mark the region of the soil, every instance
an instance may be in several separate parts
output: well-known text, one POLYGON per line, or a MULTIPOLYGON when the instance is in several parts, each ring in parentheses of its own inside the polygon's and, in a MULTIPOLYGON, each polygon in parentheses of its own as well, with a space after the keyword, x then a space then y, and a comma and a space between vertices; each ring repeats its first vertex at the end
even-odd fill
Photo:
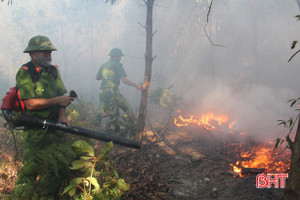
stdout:
MULTIPOLYGON (((141 150, 131 149, 116 145, 114 149, 111 153, 111 157, 116 160, 116 167, 119 174, 125 181, 131 185, 130 191, 122 198, 126 200, 132 199, 137 200, 149 199, 157 200, 161 199, 172 200, 191 200, 228 199, 232 200, 247 199, 268 199, 276 200, 282 197, 284 189, 256 189, 256 174, 248 175, 240 177, 232 171, 230 164, 235 162, 237 154, 234 151, 234 145, 239 143, 239 138, 217 131, 213 132, 197 127, 185 128, 172 127, 159 134, 154 131, 146 131, 143 143, 141 150)), ((14 159, 14 151, 12 142, 6 140, 5 129, 1 129, 1 148, 0 161, 1 165, 0 176, 0 192, 8 194, 12 191, 17 172, 20 168, 20 158, 17 158, 17 163, 14 159)))
MULTIPOLYGON (((284 189, 256 189, 256 174, 247 175, 241 177, 234 173, 230 164, 235 162, 238 156, 235 152, 234 145, 239 145, 239 138, 231 135, 226 135, 220 136, 220 132, 213 132, 198 128, 184 128, 172 127, 162 137, 150 131, 146 133, 145 141, 141 150, 128 150, 122 154, 118 153, 119 159, 117 165, 122 173, 123 177, 129 177, 128 181, 133 187, 125 199, 156 199, 197 200, 222 199, 238 200, 243 199, 268 200, 279 200, 283 195, 284 189)), ((253 144, 253 140, 248 139, 249 143, 253 144)))

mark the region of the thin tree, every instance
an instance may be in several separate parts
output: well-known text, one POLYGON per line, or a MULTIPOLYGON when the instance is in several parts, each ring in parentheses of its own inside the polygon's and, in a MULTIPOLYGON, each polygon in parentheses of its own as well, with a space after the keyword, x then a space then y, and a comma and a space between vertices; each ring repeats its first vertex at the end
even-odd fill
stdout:
MULTIPOLYGON (((141 141, 142 141, 145 124, 146 115, 147 111, 147 105, 151 80, 152 68, 152 63, 155 58, 156 57, 153 57, 152 49, 153 45, 153 37, 155 33, 155 31, 153 34, 153 9, 154 1, 156 0, 144 0, 144 2, 147 8, 146 19, 146 25, 139 24, 146 29, 146 43, 145 64, 145 72, 144 79, 142 87, 141 100, 137 126, 136 140, 141 141)), ((119 2, 121 0, 106 0, 106 2, 110 2, 111 4, 115 4, 119 2)))
POLYGON ((287 180, 287 182, 284 193, 283 200, 299 200, 300 198, 300 120, 298 120, 298 125, 294 142, 292 142, 288 135, 287 140, 291 149, 292 153, 291 161, 290 166, 289 176, 287 180))
POLYGON ((156 33, 153 33, 153 9, 154 1, 156 0, 144 0, 145 3, 147 7, 146 22, 146 26, 143 27, 146 29, 146 45, 145 64, 146 62, 145 68, 145 72, 143 86, 143 91, 142 89, 140 108, 138 117, 137 132, 136 138, 138 141, 142 141, 145 124, 146 115, 147 111, 147 105, 151 80, 152 67, 152 63, 155 58, 152 51, 153 45, 153 35, 156 33))
MULTIPOLYGON (((298 114, 297 118, 294 120, 290 119, 291 126, 290 131, 290 133, 293 128, 294 124, 297 120, 298 118, 298 124, 294 141, 293 143, 289 136, 288 134, 286 138, 286 139, 292 152, 290 167, 289 176, 287 180, 287 182, 284 193, 283 200, 299 200, 300 198, 300 117, 299 119, 300 114, 298 114)), ((290 100, 291 102, 291 107, 297 103, 295 102, 299 102, 300 98, 300 96, 298 99, 294 99, 290 100)), ((295 48, 298 41, 293 41, 292 46, 291 44, 291 49, 295 48)), ((297 52, 293 54, 291 58, 287 61, 290 61, 296 54, 300 52, 300 50, 297 51, 297 52)), ((300 14, 295 17, 299 20, 300 20, 300 14)), ((299 5, 299 1, 296 1, 298 5, 299 5)))

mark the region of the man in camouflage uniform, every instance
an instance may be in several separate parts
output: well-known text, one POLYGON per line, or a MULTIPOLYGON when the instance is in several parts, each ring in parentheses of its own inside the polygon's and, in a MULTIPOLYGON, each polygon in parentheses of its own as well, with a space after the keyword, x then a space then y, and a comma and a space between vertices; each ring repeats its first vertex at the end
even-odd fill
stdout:
POLYGON ((99 126, 103 118, 111 108, 112 104, 116 104, 118 106, 126 113, 125 116, 131 124, 135 124, 135 121, 132 109, 130 105, 124 97, 119 91, 120 79, 125 84, 136 88, 140 91, 142 89, 141 85, 135 83, 129 80, 125 71, 123 67, 122 63, 120 63, 121 57, 124 55, 121 49, 117 48, 113 48, 109 53, 110 59, 106 63, 102 64, 96 76, 96 80, 101 80, 100 93, 99 115, 97 116, 98 120, 97 122, 99 126))
MULTIPOLYGON (((15 186, 13 199, 53 199, 57 198, 61 184, 65 178, 68 172, 68 167, 69 161, 67 156, 70 152, 69 146, 65 144, 65 135, 56 131, 29 127, 25 127, 23 135, 24 141, 23 165, 19 173, 15 186)), ((31 61, 23 65, 17 73, 16 78, 17 86, 20 92, 21 99, 23 100, 27 110, 26 113, 46 120, 59 106, 63 107, 52 119, 63 123, 67 123, 65 112, 65 107, 75 99, 64 95, 67 92, 63 83, 57 66, 51 65, 52 60, 51 55, 52 51, 57 51, 55 47, 47 37, 38 35, 30 39, 28 46, 23 53, 30 53, 31 61), (34 69, 38 76, 37 81, 34 81, 29 70, 34 69)))

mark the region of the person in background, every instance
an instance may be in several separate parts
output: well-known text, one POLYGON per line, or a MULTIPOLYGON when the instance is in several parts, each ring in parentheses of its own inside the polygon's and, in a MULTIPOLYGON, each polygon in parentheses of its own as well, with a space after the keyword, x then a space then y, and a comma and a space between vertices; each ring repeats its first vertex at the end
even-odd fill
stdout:
POLYGON ((142 90, 142 86, 131 81, 127 77, 127 75, 123 67, 122 63, 120 63, 121 59, 124 55, 121 49, 117 48, 113 48, 108 55, 111 56, 109 60, 103 64, 101 66, 96 76, 96 80, 102 80, 99 93, 100 94, 99 113, 97 117, 96 124, 97 122, 99 127, 103 118, 111 108, 112 104, 114 104, 121 108, 125 113, 124 118, 128 120, 129 126, 134 127, 132 126, 136 126, 136 120, 135 120, 131 106, 119 90, 120 80, 125 84, 137 88, 138 90, 142 90))

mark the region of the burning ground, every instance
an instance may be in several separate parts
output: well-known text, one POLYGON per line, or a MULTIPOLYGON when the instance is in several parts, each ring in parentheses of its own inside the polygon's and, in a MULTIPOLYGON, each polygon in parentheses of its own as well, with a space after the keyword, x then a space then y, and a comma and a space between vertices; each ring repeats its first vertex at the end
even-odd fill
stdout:
MULTIPOLYGON (((187 125, 178 127, 180 122, 179 118, 175 118, 174 121, 167 130, 160 131, 154 127, 158 126, 153 124, 153 130, 148 130, 145 135, 145 139, 141 150, 134 150, 121 147, 116 145, 115 150, 111 153, 111 157, 116 160, 116 166, 120 176, 125 178, 126 182, 130 183, 131 187, 130 191, 125 195, 123 199, 164 199, 173 200, 226 199, 280 199, 283 194, 283 189, 256 189, 256 173, 251 173, 234 172, 234 167, 240 169, 247 168, 254 168, 265 169, 265 172, 278 172, 283 173, 288 170, 290 156, 288 152, 281 148, 274 149, 274 144, 272 141, 262 142, 234 130, 232 121, 222 115, 211 114, 207 116, 213 117, 208 120, 203 116, 192 116, 193 122, 187 125), (202 119, 201 123, 195 123, 196 119, 202 119), (222 116, 222 120, 218 120, 218 116, 222 116), (204 125, 204 123, 209 122, 209 124, 204 125)), ((13 158, 14 152, 12 147, 12 143, 8 142, 3 128, 1 134, 1 163, 7 163, 1 169, 1 183, 0 188, 2 193, 11 193, 17 172, 19 168, 14 162, 13 158)), ((181 116, 181 122, 192 117, 191 116, 181 116)), ((97 146, 102 144, 95 142, 97 146)))

